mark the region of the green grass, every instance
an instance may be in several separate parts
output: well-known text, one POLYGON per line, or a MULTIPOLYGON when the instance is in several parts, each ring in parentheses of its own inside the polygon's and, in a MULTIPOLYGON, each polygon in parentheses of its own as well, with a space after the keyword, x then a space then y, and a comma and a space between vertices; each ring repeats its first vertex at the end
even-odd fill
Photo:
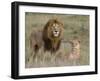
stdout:
POLYGON ((60 15, 56 14, 48 14, 34 13, 26 12, 25 17, 25 66, 26 68, 41 67, 50 67, 61 66, 65 66, 82 65, 88 65, 89 63, 89 55, 90 57, 89 52, 89 16, 87 15, 72 15, 58 14, 60 15), (32 54, 32 50, 30 49, 29 40, 30 35, 33 29, 34 30, 43 29, 43 28, 49 19, 54 18, 56 17, 62 21, 64 25, 64 39, 69 40, 74 39, 72 38, 77 37, 79 38, 81 42, 80 41, 81 49, 81 56, 78 64, 73 64, 73 62, 71 62, 66 59, 66 55, 70 52, 71 46, 68 44, 67 43, 63 45, 62 45, 61 49, 62 47, 61 51, 63 51, 63 53, 53 54, 52 54, 49 52, 44 53, 43 49, 42 48, 38 54, 37 54, 35 58, 33 58, 34 52, 32 54))

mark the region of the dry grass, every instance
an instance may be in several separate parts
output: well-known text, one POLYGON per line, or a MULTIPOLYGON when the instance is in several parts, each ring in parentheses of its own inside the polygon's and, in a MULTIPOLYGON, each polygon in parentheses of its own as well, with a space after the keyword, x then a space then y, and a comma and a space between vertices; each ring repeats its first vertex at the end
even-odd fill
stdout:
POLYGON ((77 15, 68 15, 60 14, 62 15, 52 14, 46 14, 36 13, 32 13, 26 12, 25 21, 25 66, 26 68, 41 67, 50 67, 61 66, 65 66, 82 65, 88 65, 89 63, 89 16, 77 15), (34 52, 35 51, 31 50, 29 42, 29 38, 32 31, 32 30, 36 30, 43 29, 44 25, 46 24, 49 19, 56 17, 60 19, 64 24, 64 39, 69 40, 74 39, 72 38, 77 37, 79 38, 81 42, 80 41, 81 49, 81 54, 80 52, 81 56, 80 59, 77 61, 70 61, 67 59, 67 55, 68 55, 71 49, 71 47, 69 43, 65 43, 63 42, 60 49, 57 53, 53 54, 52 54, 49 52, 44 52, 42 47, 36 55, 36 57, 34 57, 34 52))

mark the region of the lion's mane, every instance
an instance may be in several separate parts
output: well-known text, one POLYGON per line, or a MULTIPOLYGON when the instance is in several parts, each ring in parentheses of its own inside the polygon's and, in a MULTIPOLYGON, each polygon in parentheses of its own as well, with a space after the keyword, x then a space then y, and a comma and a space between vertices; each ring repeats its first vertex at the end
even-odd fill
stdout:
POLYGON ((55 52, 59 49, 63 35, 63 30, 64 26, 63 28, 63 23, 57 19, 50 19, 46 24, 43 30, 43 36, 44 46, 45 50, 50 50, 51 52, 55 52), (52 29, 51 27, 54 23, 60 25, 58 26, 60 29, 60 35, 57 37, 53 37, 52 35, 52 31, 51 33, 52 29))

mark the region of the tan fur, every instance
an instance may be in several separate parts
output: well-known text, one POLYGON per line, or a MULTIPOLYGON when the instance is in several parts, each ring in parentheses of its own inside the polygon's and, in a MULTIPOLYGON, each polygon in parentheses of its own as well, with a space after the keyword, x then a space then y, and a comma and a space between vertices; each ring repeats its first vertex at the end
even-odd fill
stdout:
POLYGON ((45 47, 45 50, 50 50, 51 51, 54 52, 54 51, 57 51, 59 48, 61 40, 63 36, 63 28, 64 28, 62 22, 57 19, 51 19, 46 24, 43 30, 43 40, 44 40, 44 44, 46 45, 44 47, 45 47), (53 31, 55 30, 55 28, 60 31, 59 32, 57 32, 57 34, 54 35, 54 33, 56 33, 56 32, 53 31), (57 26, 57 27, 56 27, 57 26), (54 32, 54 33, 53 33, 54 32))
POLYGON ((33 30, 30 36, 30 46, 35 53, 38 52, 38 51, 43 45, 42 32, 42 30, 33 30))
POLYGON ((76 39, 73 40, 69 42, 72 44, 72 49, 69 55, 69 59, 72 60, 81 58, 80 57, 80 41, 76 39))

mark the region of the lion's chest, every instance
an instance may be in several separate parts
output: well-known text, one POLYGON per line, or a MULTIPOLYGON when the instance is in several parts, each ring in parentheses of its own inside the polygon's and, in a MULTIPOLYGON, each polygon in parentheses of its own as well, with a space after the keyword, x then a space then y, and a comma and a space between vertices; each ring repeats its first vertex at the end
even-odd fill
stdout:
POLYGON ((48 38, 45 42, 45 49, 52 52, 57 52, 55 51, 59 50, 60 45, 61 41, 57 38, 55 38, 51 40, 49 39, 48 38))

